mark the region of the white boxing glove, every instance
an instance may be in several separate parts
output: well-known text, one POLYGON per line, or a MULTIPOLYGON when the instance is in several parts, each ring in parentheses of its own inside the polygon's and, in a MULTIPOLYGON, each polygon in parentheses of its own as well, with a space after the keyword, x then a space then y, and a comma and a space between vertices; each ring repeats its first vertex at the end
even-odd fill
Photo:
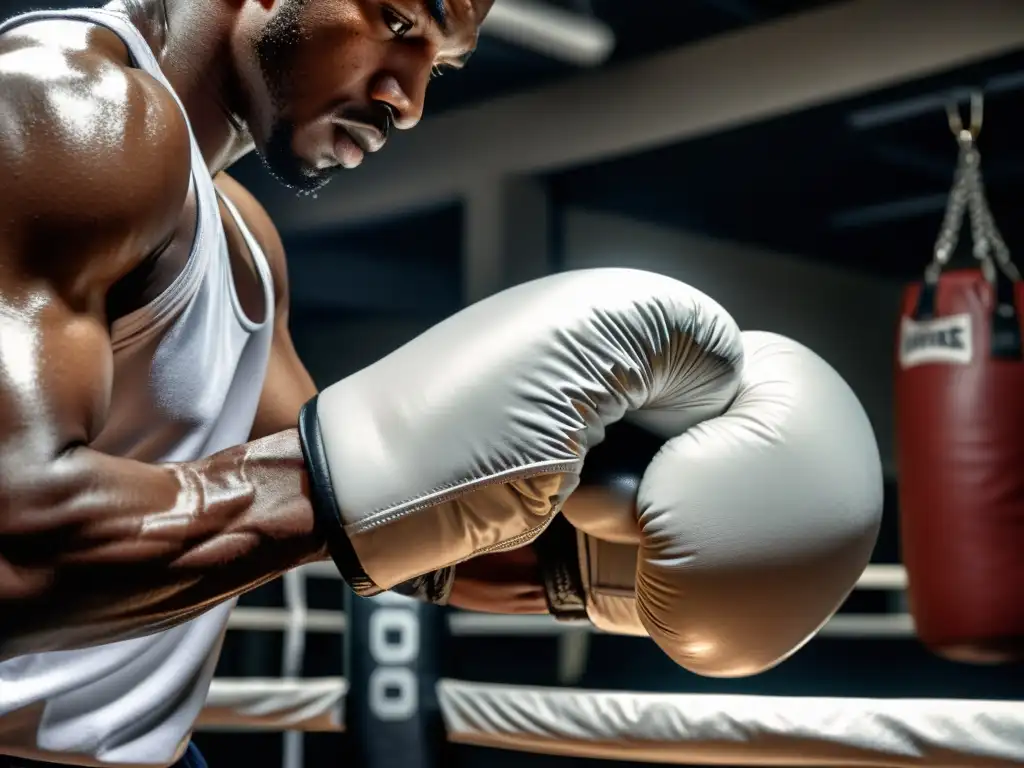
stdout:
MULTIPOLYGON (((563 506, 563 514, 580 532, 568 559, 578 559, 580 599, 592 623, 606 631, 635 634, 643 628, 673 660, 697 674, 725 677, 755 674, 775 665, 799 649, 839 609, 869 562, 881 522, 883 476, 876 442, 866 414, 852 391, 831 367, 806 347, 772 333, 744 333, 745 365, 738 395, 727 411, 654 448, 675 432, 670 424, 644 417, 646 429, 616 442, 616 435, 595 451, 580 488, 563 506)), ((560 557, 542 538, 536 546, 547 574, 560 557)), ((575 604, 569 588, 550 600, 554 611, 575 604)), ((566 549, 561 556, 563 588, 574 580, 565 576, 566 549)))
POLYGON ((639 409, 654 413, 675 435, 724 411, 737 392, 743 359, 739 328, 722 307, 696 289, 664 276, 628 269, 601 269, 559 274, 512 288, 465 309, 373 365, 328 388, 304 407, 299 426, 319 527, 344 578, 359 594, 372 594, 426 575, 426 597, 442 602, 453 565, 482 553, 520 546, 536 538, 575 487, 587 450, 601 441, 606 426, 639 409))

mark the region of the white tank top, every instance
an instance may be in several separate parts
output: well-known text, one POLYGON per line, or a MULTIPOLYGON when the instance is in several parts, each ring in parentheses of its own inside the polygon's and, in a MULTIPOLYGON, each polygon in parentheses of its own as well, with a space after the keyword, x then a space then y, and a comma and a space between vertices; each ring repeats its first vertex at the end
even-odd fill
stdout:
MULTIPOLYGON (((197 227, 188 263, 170 286, 150 304, 113 323, 114 380, 109 420, 91 447, 106 453, 151 462, 192 461, 247 440, 252 427, 269 357, 274 306, 272 280, 264 255, 230 201, 223 200, 242 233, 264 286, 264 321, 253 324, 242 310, 235 289, 216 189, 190 127, 192 184, 197 207, 197 227)), ((23 656, 0 663, 0 754, 78 765, 171 765, 181 754, 204 702, 213 676, 226 623, 234 602, 222 604, 188 623, 154 635, 83 650, 23 656)), ((145 39, 114 4, 104 8, 31 13, 0 24, 0 35, 18 24, 47 19, 81 20, 109 28, 124 41, 136 65, 172 91, 145 39)))

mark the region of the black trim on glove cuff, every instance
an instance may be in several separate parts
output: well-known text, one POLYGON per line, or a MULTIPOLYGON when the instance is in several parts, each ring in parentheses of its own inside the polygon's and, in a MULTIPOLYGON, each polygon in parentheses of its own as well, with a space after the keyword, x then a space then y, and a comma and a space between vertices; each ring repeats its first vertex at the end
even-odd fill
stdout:
POLYGON ((531 544, 538 557, 539 568, 549 612, 557 620, 567 622, 589 621, 586 603, 586 593, 580 568, 578 533, 575 527, 560 514, 556 514, 542 534, 531 544))
POLYGON ((353 591, 360 596, 367 597, 379 594, 384 591, 373 582, 365 572, 347 535, 331 482, 329 466, 323 446, 317 412, 317 396, 304 405, 299 415, 298 432, 310 482, 310 495, 317 529, 326 542, 328 550, 342 577, 353 591))

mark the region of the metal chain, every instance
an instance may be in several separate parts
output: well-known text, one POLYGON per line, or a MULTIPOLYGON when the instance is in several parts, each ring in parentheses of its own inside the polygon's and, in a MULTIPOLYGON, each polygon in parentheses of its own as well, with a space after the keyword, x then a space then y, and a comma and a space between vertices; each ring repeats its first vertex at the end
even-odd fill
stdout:
POLYGON ((980 154, 973 145, 965 154, 966 171, 965 175, 967 190, 969 222, 970 223, 974 257, 979 261, 986 262, 990 259, 992 247, 988 237, 988 230, 986 224, 986 206, 980 173, 980 154))
POLYGON ((968 161, 966 180, 967 184, 969 215, 970 215, 975 258, 979 260, 987 270, 998 268, 1012 280, 1020 280, 1020 275, 1016 265, 1012 262, 1010 252, 1003 239, 993 216, 988 202, 981 170, 980 153, 972 147, 968 161))
POLYGON ((1011 260, 1010 252, 1003 239, 993 216, 988 202, 980 167, 980 156, 972 173, 970 189, 970 210, 972 221, 972 228, 979 232, 973 236, 981 239, 982 243, 975 246, 975 255, 979 260, 994 259, 998 267, 1013 280, 1019 279, 1019 273, 1015 265, 1011 260))
POLYGON ((968 206, 969 188, 967 175, 968 167, 965 152, 962 148, 953 183, 939 235, 934 248, 934 262, 928 267, 927 276, 933 281, 938 279, 939 272, 948 262, 958 245, 964 217, 968 206))
POLYGON ((973 94, 971 101, 971 119, 969 128, 964 128, 958 105, 952 103, 947 110, 949 125, 959 144, 960 151, 953 185, 938 238, 935 245, 934 260, 926 271, 926 279, 934 282, 955 251, 959 241, 965 215, 969 216, 974 257, 980 261, 989 279, 995 279, 994 269, 998 268, 1013 281, 1020 280, 1020 274, 995 222, 988 202, 981 170, 981 157, 976 145, 982 124, 983 102, 981 94, 973 94))

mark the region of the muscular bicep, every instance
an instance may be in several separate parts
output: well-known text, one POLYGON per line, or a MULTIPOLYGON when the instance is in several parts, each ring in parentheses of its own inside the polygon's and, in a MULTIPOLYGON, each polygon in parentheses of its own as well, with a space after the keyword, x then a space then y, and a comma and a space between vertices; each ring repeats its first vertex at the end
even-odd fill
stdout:
POLYGON ((307 560, 323 557, 305 492, 305 473, 297 437, 288 432, 186 463, 150 464, 98 452, 88 445, 102 427, 111 393, 112 351, 105 324, 89 312, 77 311, 50 289, 29 290, 0 272, 0 445, 0 661, 21 654, 74 648, 125 639, 178 624, 307 560))
POLYGON ((148 76, 127 66, 116 38, 97 48, 98 31, 82 37, 32 34, 19 28, 19 38, 0 35, 0 218, 0 658, 121 640, 177 624, 323 553, 306 494, 306 474, 295 429, 190 462, 152 464, 104 454, 88 447, 103 428, 112 387, 112 351, 105 312, 110 288, 171 238, 182 216, 190 178, 191 145, 184 118, 170 94, 148 76), (66 49, 49 50, 47 40, 69 41, 66 49))
POLYGON ((0 185, 0 384, 0 437, 5 452, 49 457, 70 444, 87 443, 101 426, 109 397, 112 360, 104 307, 108 289, 174 232, 187 193, 190 167, 187 127, 171 95, 148 76, 120 65, 109 49, 84 46, 58 48, 28 26, 0 39, 0 174, 8 182, 0 185))
POLYGON ((0 661, 21 654, 66 649, 129 638, 186 621, 222 601, 258 585, 305 561, 322 556, 305 493, 305 472, 296 436, 286 433, 187 463, 150 464, 98 452, 88 445, 103 427, 112 387, 113 354, 106 327, 99 316, 73 307, 49 287, 36 287, 38 280, 11 280, 0 271, 0 545, 0 661))

